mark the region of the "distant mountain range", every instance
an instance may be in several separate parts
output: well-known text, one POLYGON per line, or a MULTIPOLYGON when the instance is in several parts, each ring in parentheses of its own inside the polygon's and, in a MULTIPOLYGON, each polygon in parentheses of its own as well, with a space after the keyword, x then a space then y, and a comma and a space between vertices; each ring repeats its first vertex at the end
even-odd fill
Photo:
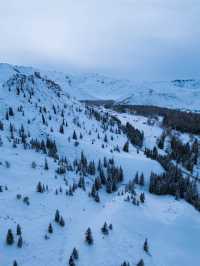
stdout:
POLYGON ((195 111, 200 111, 200 80, 194 79, 166 81, 152 82, 136 82, 128 80, 111 78, 98 74, 69 74, 53 71, 38 70, 30 67, 14 66, 6 64, 0 64, 0 80, 3 75, 9 76, 14 73, 31 74, 37 71, 59 84, 67 93, 79 100, 113 100, 120 104, 141 105, 152 105, 177 109, 181 109, 195 111))

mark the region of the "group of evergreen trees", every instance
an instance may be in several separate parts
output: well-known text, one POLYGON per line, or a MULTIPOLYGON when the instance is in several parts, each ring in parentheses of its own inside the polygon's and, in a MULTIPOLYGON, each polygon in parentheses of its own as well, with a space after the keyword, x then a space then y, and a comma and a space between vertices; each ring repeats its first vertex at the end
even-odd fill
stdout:
POLYGON ((113 230, 113 225, 111 224, 108 225, 107 222, 105 222, 102 227, 101 230, 101 231, 104 235, 108 235, 109 234, 109 230, 113 230))
POLYGON ((154 106, 140 105, 116 105, 116 103, 113 107, 114 110, 120 112, 126 112, 134 114, 136 113, 136 114, 148 117, 159 116, 163 117, 163 121, 162 124, 164 128, 171 128, 179 131, 183 133, 200 134, 200 114, 198 113, 183 111, 175 110, 167 108, 154 106))
POLYGON ((197 139, 190 145, 189 141, 185 144, 181 142, 182 141, 174 136, 171 139, 170 143, 171 145, 171 150, 170 155, 171 159, 175 160, 178 162, 176 163, 181 163, 185 168, 191 172, 193 171, 193 166, 197 164, 197 162, 199 154, 199 144, 197 140, 197 139))
POLYGON ((127 122, 125 127, 122 127, 123 131, 127 136, 130 142, 135 146, 141 147, 143 146, 144 134, 144 133, 134 127, 129 123, 127 122))
POLYGON ((85 240, 88 245, 92 245, 93 243, 93 239, 92 232, 90 228, 88 228, 85 233, 85 240))
POLYGON ((79 259, 79 254, 77 249, 75 248, 74 248, 71 255, 70 254, 69 262, 69 266, 75 266, 75 264, 76 266, 75 261, 79 259))
POLYGON ((62 227, 66 226, 65 225, 65 223, 64 219, 60 214, 59 210, 57 209, 55 214, 54 221, 62 227))
MULTIPOLYGON (((196 180, 188 176, 187 178, 184 176, 181 169, 171 161, 173 157, 171 154, 167 155, 159 155, 155 146, 153 150, 151 150, 146 148, 145 151, 146 156, 153 159, 158 161, 162 165, 166 173, 160 174, 151 173, 149 188, 149 193, 154 193, 160 195, 164 195, 168 194, 176 196, 176 198, 183 198, 197 209, 200 210, 200 195, 197 188, 196 180)), ((181 150, 194 151, 194 154, 197 154, 197 146, 196 148, 197 143, 196 140, 193 144, 191 149, 186 143, 186 147, 175 140, 173 140, 173 154, 174 158, 179 158, 181 151, 177 152, 177 147, 180 147, 179 144, 181 145, 181 150)), ((186 157, 187 158, 188 154, 186 157)))
POLYGON ((56 140, 52 140, 49 138, 47 138, 46 141, 42 140, 43 141, 40 141, 36 139, 32 139, 30 140, 31 148, 35 150, 37 151, 35 152, 39 152, 39 151, 43 152, 43 153, 48 155, 48 156, 53 158, 58 159, 57 148, 55 141, 56 140))
POLYGON ((169 170, 162 174, 159 174, 151 173, 149 189, 149 192, 152 193, 160 195, 168 195, 166 194, 174 195, 177 199, 179 198, 183 198, 197 209, 200 211, 200 196, 197 188, 196 181, 189 178, 183 177, 183 176, 180 169, 176 167, 173 167, 169 169, 169 170))
MULTIPOLYGON (((17 239, 17 246, 18 248, 22 248, 23 242, 22 235, 22 231, 20 226, 18 223, 16 230, 16 234, 18 238, 17 239)), ((8 229, 7 235, 6 237, 6 241, 7 245, 13 245, 15 241, 15 238, 13 233, 11 229, 8 229)))
POLYGON ((40 193, 45 193, 43 192, 48 191, 48 185, 45 185, 43 184, 39 181, 36 188, 36 191, 40 193))
POLYGON ((103 161, 99 160, 97 167, 94 161, 89 161, 86 157, 82 151, 81 153, 81 157, 79 160, 75 159, 72 164, 65 158, 60 159, 58 162, 58 167, 56 171, 59 174, 65 174, 66 170, 71 171, 75 171, 80 177, 77 185, 73 184, 73 190, 75 191, 78 186, 84 190, 85 190, 85 183, 84 176, 90 175, 95 176, 94 182, 92 186, 91 193, 88 195, 94 197, 97 202, 99 201, 98 190, 103 186, 105 186, 108 193, 111 193, 117 190, 117 183, 122 182, 124 177, 122 168, 115 165, 115 163, 113 159, 108 159, 104 157, 103 161))

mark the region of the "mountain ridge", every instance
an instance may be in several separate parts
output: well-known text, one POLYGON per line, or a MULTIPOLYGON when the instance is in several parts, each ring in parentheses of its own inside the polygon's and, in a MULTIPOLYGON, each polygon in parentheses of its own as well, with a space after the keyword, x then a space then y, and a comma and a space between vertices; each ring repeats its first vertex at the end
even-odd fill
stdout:
POLYGON ((20 71, 23 73, 33 73, 36 71, 41 72, 42 75, 54 80, 56 82, 68 93, 79 100, 114 100, 117 104, 142 105, 151 105, 176 109, 195 111, 200 112, 200 80, 196 79, 178 79, 170 81, 144 82, 137 82, 121 79, 112 78, 97 74, 66 74, 61 72, 40 70, 29 67, 18 66, 14 66, 7 64, 0 64, 0 71, 2 72, 2 66, 9 68, 9 73, 20 71))

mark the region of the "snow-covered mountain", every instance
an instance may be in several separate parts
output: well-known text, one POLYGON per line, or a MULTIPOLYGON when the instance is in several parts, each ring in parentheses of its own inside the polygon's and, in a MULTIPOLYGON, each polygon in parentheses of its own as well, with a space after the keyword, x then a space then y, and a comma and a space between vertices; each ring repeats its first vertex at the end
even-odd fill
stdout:
MULTIPOLYGON (((117 121, 121 121, 122 125, 128 123, 144 132, 144 147, 153 148, 163 131, 157 120, 154 124, 149 124, 147 118, 139 116, 131 116, 127 114, 119 114, 99 108, 92 109, 77 101, 74 97, 80 99, 95 98, 95 89, 99 99, 105 94, 110 99, 113 91, 116 87, 116 99, 122 96, 121 88, 130 82, 112 81, 106 78, 103 80, 97 76, 76 77, 55 72, 46 72, 35 69, 1 64, 0 69, 0 266, 64 266, 68 265, 87 266, 91 265, 100 266, 120 266, 125 261, 129 262, 130 266, 140 265, 151 266, 186 266, 196 264, 200 262, 199 245, 200 213, 184 200, 176 200, 171 196, 157 196, 148 192, 149 180, 152 171, 160 175, 164 170, 159 163, 146 157, 143 150, 129 143, 128 153, 124 147, 127 142, 127 136, 117 121), (91 227, 93 242, 92 246, 85 240, 85 231, 91 227), (141 179, 140 185, 131 182, 138 172, 141 179), (70 256, 75 246, 78 251, 79 259, 73 254, 70 262, 70 256), (148 239, 148 246, 144 247, 145 239, 148 239), (58 209, 60 215, 53 217, 58 209), (19 223, 22 232, 16 229, 19 223), (105 222, 108 226, 101 230, 105 222), (144 186, 142 180, 142 172, 144 176, 144 186), (145 192, 145 201, 142 197, 145 192), (109 94, 105 93, 109 88, 109 94)), ((192 137, 188 135, 183 139, 192 137)))
POLYGON ((120 80, 109 78, 104 76, 96 75, 88 75, 77 81, 72 79, 72 86, 79 88, 80 93, 77 93, 79 99, 84 100, 115 100, 118 104, 141 105, 151 105, 176 109, 182 109, 196 111, 200 111, 200 80, 178 80, 162 82, 135 82, 127 80, 120 80))
MULTIPOLYGON (((152 105, 156 106, 195 111, 200 111, 200 80, 196 79, 153 82, 134 82, 129 80, 117 79, 98 74, 66 74, 61 72, 51 71, 43 71, 39 70, 42 74, 42 75, 52 79, 60 85, 65 91, 79 100, 114 100, 118 104, 141 105, 152 105)), ((0 68, 2 73, 6 72, 7 74, 15 72, 17 70, 23 73, 33 73, 36 69, 25 67, 20 67, 3 64, 2 63, 0 68)))
MULTIPOLYGON (((180 80, 157 82, 136 82, 128 80, 110 78, 99 74, 90 74, 86 75, 80 75, 70 76, 70 85, 67 89, 71 95, 73 95, 80 100, 114 100, 119 104, 142 105, 151 105, 176 109, 181 109, 195 111, 200 111, 200 80, 196 80, 192 79, 188 80, 180 80)), ((56 77, 57 82, 64 85, 65 83, 60 74, 60 77, 56 77)))

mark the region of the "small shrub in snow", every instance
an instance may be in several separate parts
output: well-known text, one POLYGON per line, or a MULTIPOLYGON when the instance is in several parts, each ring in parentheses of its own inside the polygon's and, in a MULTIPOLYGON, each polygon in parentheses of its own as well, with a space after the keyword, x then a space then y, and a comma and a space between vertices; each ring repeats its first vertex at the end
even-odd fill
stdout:
POLYGON ((22 197, 22 195, 21 194, 17 194, 16 197, 19 201, 22 197))
POLYGON ((34 160, 31 165, 31 166, 34 170, 37 166, 36 162, 34 160))

